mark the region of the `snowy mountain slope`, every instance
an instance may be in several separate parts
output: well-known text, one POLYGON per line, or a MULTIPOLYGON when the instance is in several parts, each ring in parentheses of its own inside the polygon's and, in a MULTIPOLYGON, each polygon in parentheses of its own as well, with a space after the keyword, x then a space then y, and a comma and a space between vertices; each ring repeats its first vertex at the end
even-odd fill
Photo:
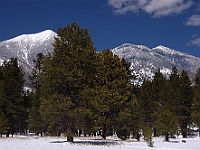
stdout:
MULTIPOLYGON (((135 45, 126 43, 113 49, 112 48, 112 52, 117 55, 121 58, 124 58, 131 63, 131 67, 134 71, 133 72, 137 77, 136 83, 142 83, 143 79, 149 79, 149 80, 153 79, 154 73, 160 68, 161 72, 167 77, 168 77, 171 71, 172 67, 176 66, 180 71, 184 69, 188 72, 192 80, 196 72, 196 71, 200 66, 200 58, 195 57, 166 47, 162 46, 161 45, 151 49, 143 45, 135 45)), ((38 53, 42 53, 45 55, 53 52, 53 46, 54 38, 57 34, 50 30, 46 30, 40 33, 30 34, 24 34, 16 37, 12 39, 0 42, 0 63, 11 58, 18 58, 20 64, 23 68, 27 76, 32 70, 33 65, 33 61, 38 53)))
POLYGON ((5 58, 16 57, 26 62, 31 65, 32 63, 32 56, 40 52, 42 52, 45 54, 52 51, 52 44, 56 35, 57 34, 50 30, 47 30, 42 32, 33 34, 27 34, 21 35, 12 39, 5 41, 1 42, 0 45, 0 51, 1 57, 5 58))
POLYGON ((145 46, 141 45, 135 45, 127 43, 124 44, 113 49, 112 50, 113 53, 121 58, 124 58, 131 63, 131 67, 134 71, 134 74, 137 76, 136 81, 141 83, 143 79, 147 79, 149 80, 153 79, 154 74, 159 68, 161 72, 167 77, 169 76, 173 67, 176 66, 179 71, 186 70, 191 78, 192 79, 193 79, 197 69, 200 67, 200 58, 195 57, 166 47, 161 45, 151 49, 145 46))
POLYGON ((17 58, 25 71, 30 73, 33 66, 33 60, 36 59, 36 55, 39 53, 47 54, 49 51, 50 53, 54 50, 53 49, 52 43, 54 42, 54 38, 56 35, 57 34, 50 30, 46 30, 44 31, 39 33, 31 34, 24 34, 16 37, 12 39, 1 42, 0 43, 0 60, 6 60, 12 58, 17 58))

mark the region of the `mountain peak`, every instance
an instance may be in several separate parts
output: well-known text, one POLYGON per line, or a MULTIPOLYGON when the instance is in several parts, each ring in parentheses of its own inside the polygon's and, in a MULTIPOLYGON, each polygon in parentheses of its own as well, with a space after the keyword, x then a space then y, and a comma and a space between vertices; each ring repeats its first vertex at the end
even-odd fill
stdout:
POLYGON ((172 49, 162 45, 160 45, 154 48, 151 49, 155 51, 156 51, 160 53, 160 52, 164 54, 168 54, 175 55, 173 54, 182 55, 187 55, 185 53, 172 49))
POLYGON ((51 30, 46 30, 41 32, 30 34, 23 34, 16 37, 12 39, 8 40, 9 41, 15 42, 22 41, 30 41, 34 42, 39 41, 44 41, 56 36, 56 33, 51 30))

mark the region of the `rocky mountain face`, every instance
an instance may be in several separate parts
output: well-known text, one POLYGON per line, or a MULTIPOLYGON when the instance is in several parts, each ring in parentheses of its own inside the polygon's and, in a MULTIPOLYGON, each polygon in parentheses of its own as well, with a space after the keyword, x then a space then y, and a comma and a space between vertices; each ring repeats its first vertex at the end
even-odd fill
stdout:
POLYGON ((143 79, 152 80, 156 71, 160 70, 165 77, 169 77, 171 70, 175 65, 179 71, 186 70, 188 73, 191 79, 193 79, 195 74, 197 70, 200 66, 200 58, 195 57, 166 47, 161 45, 151 49, 145 46, 141 45, 135 45, 127 43, 113 49, 112 50, 113 53, 121 58, 123 58, 127 60, 127 61, 131 63, 131 68, 136 76, 136 79, 135 84, 137 83, 141 84, 143 80, 143 79))
MULTIPOLYGON (((111 50, 113 53, 121 58, 124 58, 131 63, 131 68, 133 72, 137 77, 135 83, 141 84, 144 78, 145 79, 151 80, 158 69, 167 77, 169 76, 173 67, 176 66, 179 71, 186 70, 189 74, 192 80, 197 70, 200 66, 200 58, 195 57, 163 46, 159 46, 151 49, 145 46, 141 45, 135 45, 126 43, 122 45, 111 50)), ((5 60, 12 58, 17 58, 20 64, 27 75, 31 73, 33 66, 33 61, 38 53, 42 53, 45 55, 53 52, 53 44, 56 33, 50 30, 47 30, 42 32, 33 34, 27 34, 21 35, 12 39, 0 42, 0 61, 1 63, 5 60)))
POLYGON ((57 34, 50 30, 47 30, 42 32, 33 34, 24 34, 16 37, 12 39, 1 42, 0 43, 0 60, 1 64, 4 60, 7 60, 11 58, 17 58, 19 62, 19 65, 22 66, 23 70, 25 71, 26 75, 29 75, 31 73, 33 66, 33 60, 36 59, 36 55, 39 53, 43 53, 45 55, 53 52, 53 46, 54 38, 56 35, 57 34))

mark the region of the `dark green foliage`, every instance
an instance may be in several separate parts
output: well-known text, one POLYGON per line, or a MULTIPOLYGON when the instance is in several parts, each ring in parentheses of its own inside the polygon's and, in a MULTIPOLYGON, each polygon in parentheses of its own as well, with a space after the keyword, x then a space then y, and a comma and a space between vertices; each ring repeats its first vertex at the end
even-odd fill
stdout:
POLYGON ((148 81, 144 82, 137 95, 140 110, 140 114, 142 117, 142 127, 149 126, 154 129, 154 137, 161 134, 165 135, 167 142, 169 139, 169 134, 173 134, 179 126, 184 137, 187 137, 187 127, 190 123, 191 113, 191 105, 193 93, 192 92, 191 82, 188 76, 186 71, 182 71, 181 75, 179 75, 177 70, 175 67, 172 69, 172 73, 169 80, 166 80, 159 71, 156 73, 154 78, 152 82, 148 81))
MULTIPOLYGON (((151 98, 152 102, 152 106, 154 106, 153 109, 153 122, 155 122, 155 120, 156 120, 158 116, 157 116, 159 112, 161 107, 162 107, 164 102, 162 98, 163 97, 164 97, 166 93, 165 88, 167 84, 167 80, 165 79, 159 69, 157 73, 156 71, 154 78, 152 82, 152 96, 151 98)), ((156 132, 154 132, 154 133, 156 137, 156 132)))
POLYGON ((2 67, 3 77, 3 87, 5 99, 5 106, 3 112, 5 112, 6 116, 9 121, 11 126, 10 131, 11 129, 11 133, 23 131, 26 129, 26 123, 24 119, 26 117, 25 115, 27 110, 24 104, 26 103, 24 98, 23 97, 23 90, 24 82, 23 75, 24 75, 21 69, 18 65, 17 59, 13 59, 13 57, 10 61, 6 61, 4 62, 2 67))
POLYGON ((27 129, 27 124, 26 120, 28 117, 28 111, 30 104, 26 94, 25 93, 23 89, 24 87, 24 82, 23 75, 24 75, 21 69, 18 65, 18 63, 17 59, 12 58, 8 61, 4 61, 4 62, 0 68, 0 104, 1 128, 1 132, 7 133, 8 137, 10 132, 13 134, 17 132, 21 133, 25 133, 27 129))
POLYGON ((42 83, 39 82, 39 78, 43 70, 42 69, 44 62, 44 57, 42 53, 39 53, 37 56, 37 60, 34 60, 34 68, 30 77, 32 90, 33 90, 32 92, 28 93, 28 96, 31 102, 31 107, 29 113, 29 117, 27 121, 28 123, 29 130, 36 133, 37 134, 41 133, 41 137, 42 136, 42 132, 45 130, 45 126, 46 126, 43 120, 42 119, 41 115, 39 111, 40 104, 41 104, 40 100, 41 94, 41 89, 42 83))
POLYGON ((178 102, 177 108, 176 110, 180 125, 181 130, 183 137, 187 137, 188 133, 188 126, 191 122, 191 110, 193 94, 192 89, 191 82, 186 71, 183 70, 181 73, 180 79, 180 83, 179 87, 180 91, 180 98, 178 102))
POLYGON ((153 121, 153 116, 154 108, 151 106, 153 106, 152 95, 152 83, 149 81, 144 81, 144 82, 142 86, 139 91, 139 95, 138 93, 137 97, 140 110, 140 114, 142 117, 142 127, 145 124, 151 125, 152 127, 153 121))
MULTIPOLYGON (((192 103, 193 101, 192 106, 192 115, 191 113, 192 120, 199 128, 200 126, 200 83, 199 85, 200 81, 200 68, 199 68, 196 73, 195 78, 195 86, 193 88, 193 99, 192 103)), ((199 131, 200 133, 200 130, 199 131)), ((199 135, 200 137, 200 134, 199 135)))
POLYGON ((61 94, 58 94, 56 93, 50 96, 49 99, 42 100, 40 108, 42 111, 41 110, 41 115, 43 116, 45 123, 46 124, 48 125, 48 129, 47 131, 52 135, 56 135, 59 133, 63 133, 67 132, 67 129, 74 127, 73 117, 74 117, 72 109, 74 105, 73 104, 68 97, 66 97, 61 94))
MULTIPOLYGON (((193 100, 192 111, 191 118, 192 116, 192 121, 196 124, 197 124, 198 127, 200 127, 200 85, 198 85, 194 87, 194 95, 193 100)), ((200 133, 200 130, 199 131, 200 133)))
POLYGON ((7 118, 5 114, 1 111, 0 112, 0 135, 2 138, 2 134, 8 132, 10 128, 9 120, 7 118))
MULTIPOLYGON (((98 80, 98 85, 95 86, 95 94, 94 99, 92 102, 92 107, 97 117, 96 121, 102 131, 102 138, 105 139, 107 135, 112 134, 113 130, 119 133, 123 130, 127 130, 124 136, 124 138, 126 138, 126 134, 130 134, 131 127, 127 123, 127 127, 125 124, 124 120, 121 118, 123 113, 127 115, 131 116, 131 111, 134 107, 133 103, 131 104, 132 101, 135 101, 131 98, 132 94, 132 87, 128 81, 129 81, 128 75, 126 69, 121 62, 121 61, 117 56, 113 55, 111 51, 107 50, 101 52, 102 62, 101 69, 99 70, 99 74, 101 74, 101 77, 99 81, 98 80), (128 104, 131 108, 131 110, 128 109, 128 104), (116 121, 118 121, 118 125, 117 126, 116 121)), ((128 117, 126 121, 130 121, 128 117)))

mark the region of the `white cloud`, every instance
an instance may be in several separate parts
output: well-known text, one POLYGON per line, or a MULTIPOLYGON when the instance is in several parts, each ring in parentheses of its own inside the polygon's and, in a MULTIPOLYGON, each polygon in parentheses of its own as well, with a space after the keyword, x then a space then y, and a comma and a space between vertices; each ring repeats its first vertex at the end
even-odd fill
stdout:
POLYGON ((186 25, 191 26, 200 26, 200 15, 193 15, 187 20, 186 25))
POLYGON ((150 14, 154 17, 169 16, 167 15, 175 14, 179 14, 181 13, 192 6, 193 2, 192 0, 108 0, 108 4, 112 7, 114 8, 115 13, 123 14, 129 12, 133 12, 144 11, 149 14, 150 14))
POLYGON ((193 45, 197 45, 195 46, 200 47, 200 38, 198 38, 191 41, 192 46, 193 45))

